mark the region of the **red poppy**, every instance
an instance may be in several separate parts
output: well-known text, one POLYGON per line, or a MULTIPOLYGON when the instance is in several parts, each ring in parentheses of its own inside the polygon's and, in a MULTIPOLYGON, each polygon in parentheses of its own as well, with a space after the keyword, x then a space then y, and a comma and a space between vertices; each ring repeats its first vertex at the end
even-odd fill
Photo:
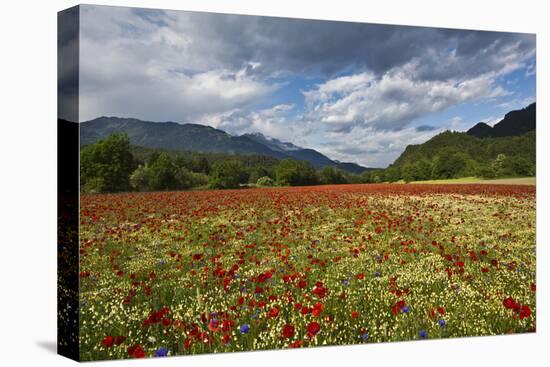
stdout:
POLYGON ((110 335, 107 335, 101 342, 101 344, 107 348, 109 348, 113 346, 114 342, 114 337, 110 335))
POLYGON ((123 343, 126 339, 126 337, 124 336, 116 336, 114 340, 114 344, 118 346, 119 345, 123 343))
POLYGON ((323 311, 323 304, 321 303, 316 303, 313 307, 313 308, 312 312, 314 316, 318 317, 323 311))
POLYGON ((219 323, 217 319, 211 319, 209 323, 208 324, 207 328, 211 331, 215 332, 219 331, 219 323))
POLYGON ((299 340, 293 342, 288 346, 291 348, 301 348, 303 344, 303 341, 299 340))
POLYGON ((313 293, 319 297, 319 298, 323 298, 326 296, 327 290, 323 285, 322 283, 318 282, 314 289, 313 288, 313 293))
POLYGON ((225 334, 222 339, 222 343, 224 344, 228 344, 229 343, 231 339, 231 335, 229 334, 225 334))
POLYGON ((284 325, 282 332, 283 337, 290 339, 294 336, 295 332, 295 327, 289 324, 285 324, 287 325, 284 325))
POLYGON ((519 309, 520 307, 520 305, 511 297, 507 297, 503 302, 504 307, 508 308, 509 309, 519 309))
POLYGON ((184 341, 183 347, 185 348, 183 349, 187 349, 191 348, 191 347, 193 343, 192 339, 188 338, 184 341))
POLYGON ((128 348, 128 353, 130 357, 135 358, 144 358, 146 355, 144 350, 141 346, 137 345, 135 345, 128 348))
POLYGON ((488 273, 489 272, 489 268, 485 267, 481 268, 481 271, 484 273, 488 273))
POLYGON ((315 336, 320 330, 320 324, 316 322, 310 322, 307 326, 308 335, 311 337, 315 336))
POLYGON ((531 291, 536 292, 536 285, 535 283, 531 283, 530 287, 531 291))
POLYGON ((529 307, 530 306, 524 305, 519 309, 519 315, 520 319, 528 318, 531 314, 531 311, 529 307))
POLYGON ((275 307, 273 307, 269 312, 269 316, 273 318, 276 318, 279 314, 279 309, 275 307))
POLYGON ((351 312, 351 317, 355 319, 356 318, 358 318, 360 314, 358 313, 360 312, 354 311, 351 312))
POLYGON ((407 305, 406 304, 404 300, 399 300, 401 301, 397 301, 392 308, 392 312, 394 316, 397 316, 401 310, 403 308, 407 305))
POLYGON ((202 259, 203 255, 204 254, 194 254, 193 256, 193 260, 197 261, 202 259))

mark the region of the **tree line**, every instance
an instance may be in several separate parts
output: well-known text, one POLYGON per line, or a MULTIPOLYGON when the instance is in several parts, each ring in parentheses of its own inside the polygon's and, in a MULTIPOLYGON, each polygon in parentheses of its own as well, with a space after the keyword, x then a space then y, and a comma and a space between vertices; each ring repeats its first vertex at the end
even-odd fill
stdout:
POLYGON ((227 189, 248 186, 297 186, 327 184, 403 182, 457 178, 472 176, 488 178, 534 176, 536 172, 536 136, 534 131, 520 136, 492 138, 478 138, 462 133, 448 131, 437 135, 424 144, 408 146, 399 158, 387 168, 364 171, 361 175, 345 172, 334 167, 314 168, 309 162, 256 155, 234 155, 222 153, 182 152, 131 146, 126 134, 115 134, 81 149, 81 188, 83 192, 94 193, 132 191, 148 191, 181 190, 196 188, 227 189))
POLYGON ((128 136, 124 134, 113 134, 106 138, 81 148, 80 173, 81 192, 90 193, 121 192, 126 191, 150 191, 183 190, 195 188, 227 189, 248 186, 295 186, 329 184, 358 183, 363 181, 360 175, 344 172, 333 167, 326 167, 316 170, 309 162, 290 159, 280 160, 276 158, 257 155, 232 155, 220 153, 178 152, 131 146, 128 136))

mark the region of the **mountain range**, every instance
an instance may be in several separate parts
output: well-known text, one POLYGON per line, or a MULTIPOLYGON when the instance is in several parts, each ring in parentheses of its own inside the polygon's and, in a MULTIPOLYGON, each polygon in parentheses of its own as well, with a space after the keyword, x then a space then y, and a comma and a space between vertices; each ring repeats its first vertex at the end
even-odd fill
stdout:
POLYGON ((80 145, 84 146, 105 138, 113 133, 126 133, 132 145, 153 148, 173 150, 205 152, 214 152, 232 154, 254 154, 274 157, 280 159, 289 158, 308 161, 316 168, 332 166, 351 173, 359 174, 369 169, 354 163, 340 162, 329 158, 316 150, 300 147, 288 142, 283 142, 277 139, 267 137, 260 133, 248 134, 235 136, 210 126, 189 123, 183 124, 172 122, 157 122, 145 121, 133 118, 107 117, 100 117, 80 124, 80 145))
POLYGON ((492 127, 485 123, 479 123, 465 132, 445 131, 434 136, 422 144, 408 145, 400 156, 389 167, 400 168, 422 161, 428 161, 432 162, 434 157, 443 156, 451 150, 461 152, 473 160, 488 165, 500 154, 511 157, 522 157, 535 166, 536 160, 536 104, 534 103, 524 108, 508 112, 503 119, 492 127))
POLYGON ((533 103, 522 109, 508 112, 501 121, 497 123, 492 127, 484 122, 480 122, 468 130, 466 134, 480 138, 496 137, 517 136, 536 129, 536 103, 533 103))
MULTIPOLYGON (((80 145, 84 146, 105 138, 113 133, 126 133, 132 145, 141 147, 179 151, 214 152, 219 153, 249 155, 253 154, 273 157, 279 159, 289 158, 308 161, 316 168, 331 166, 352 173, 360 174, 365 171, 373 169, 364 167, 354 163, 340 162, 332 159, 313 149, 304 148, 291 143, 268 137, 260 133, 250 133, 236 136, 207 125, 187 123, 183 124, 172 122, 157 122, 145 121, 133 118, 107 117, 100 117, 80 124, 80 145)), ((459 136, 468 136, 481 139, 520 136, 536 129, 536 102, 524 108, 508 112, 501 121, 492 126, 482 122, 478 123, 464 133, 457 134, 454 139, 460 139, 449 144, 458 146, 467 141, 459 136)), ((411 152, 425 152, 428 158, 434 154, 442 145, 437 142, 446 134, 440 134, 419 145, 409 145, 393 165, 398 165, 412 159, 411 152)))

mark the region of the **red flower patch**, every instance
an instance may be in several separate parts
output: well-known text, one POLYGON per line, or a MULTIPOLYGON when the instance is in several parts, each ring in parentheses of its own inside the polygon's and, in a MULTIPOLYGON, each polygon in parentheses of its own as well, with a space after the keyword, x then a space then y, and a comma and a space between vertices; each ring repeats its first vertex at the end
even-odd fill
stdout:
POLYGON ((133 358, 142 358, 146 357, 146 354, 143 348, 139 345, 135 345, 128 348, 128 355, 133 358))
POLYGON ((289 324, 286 324, 283 328, 282 333, 283 337, 289 339, 290 339, 294 336, 295 332, 295 327, 289 324))
POLYGON ((520 307, 519 311, 519 315, 520 319, 528 318, 531 314, 531 310, 529 306, 525 305, 524 305, 520 307))
POLYGON ((320 324, 316 322, 312 322, 308 324, 307 327, 308 336, 311 337, 315 336, 320 330, 320 324))
POLYGON ((109 348, 113 346, 115 340, 113 336, 109 335, 110 336, 106 336, 101 342, 101 344, 107 348, 109 348))
POLYGON ((269 313, 269 317, 274 318, 276 318, 279 314, 279 309, 276 307, 274 307, 270 309, 269 313))
POLYGON ((392 308, 392 312, 394 316, 397 316, 401 310, 402 309, 406 306, 406 304, 404 300, 400 300, 395 303, 392 308))

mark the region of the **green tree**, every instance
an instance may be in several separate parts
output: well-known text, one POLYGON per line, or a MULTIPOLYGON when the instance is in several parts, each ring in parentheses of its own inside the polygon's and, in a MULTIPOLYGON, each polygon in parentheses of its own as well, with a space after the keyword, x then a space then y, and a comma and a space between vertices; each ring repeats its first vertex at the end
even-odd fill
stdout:
POLYGON ((327 166, 322 169, 319 173, 319 180, 321 184, 341 184, 348 183, 347 179, 341 171, 336 169, 333 167, 327 166))
POLYGON ((149 170, 147 166, 141 165, 130 175, 130 183, 133 189, 139 191, 147 191, 150 189, 149 184, 149 170))
POLYGON ((479 177, 490 179, 495 177, 495 172, 492 166, 493 165, 485 164, 479 164, 477 168, 475 175, 479 177))
POLYGON ((534 171, 534 166, 527 158, 520 156, 512 156, 506 158, 503 163, 503 171, 504 175, 509 176, 534 176, 535 172, 534 171))
POLYGON ((450 149, 443 149, 438 156, 436 156, 432 172, 432 177, 438 179, 447 179, 452 178, 459 177, 461 172, 463 172, 466 167, 467 162, 467 158, 464 153, 457 152, 450 149))
POLYGON ((260 178, 266 177, 270 177, 270 173, 269 172, 265 167, 261 166, 255 166, 249 170, 249 182, 252 183, 257 183, 260 178))
POLYGON ((307 161, 297 161, 298 181, 294 184, 298 186, 313 185, 317 185, 319 182, 319 180, 316 172, 312 165, 307 161))
MULTIPOLYGON (((401 178, 401 174, 400 167, 392 165, 385 169, 384 172, 384 181, 392 182, 396 182, 397 181, 401 178)), ((381 180, 382 176, 380 176, 381 180)))
POLYGON ((298 171, 297 161, 290 159, 283 159, 275 168, 276 183, 281 186, 290 186, 296 184, 299 178, 298 171))
POLYGON ((492 162, 492 166, 493 170, 495 173, 495 177, 502 177, 507 175, 506 164, 507 157, 505 154, 501 153, 502 154, 498 154, 494 161, 492 162))
POLYGON ((160 156, 162 154, 158 151, 153 151, 149 156, 147 160, 147 164, 150 166, 153 165, 160 156))
POLYGON ((426 159, 421 159, 414 164, 415 174, 415 179, 418 180, 427 180, 431 179, 432 165, 430 161, 426 159))
POLYGON ((148 182, 151 190, 174 190, 179 188, 178 168, 167 153, 160 153, 148 168, 148 182))
POLYGON ((96 192, 112 192, 127 191, 131 188, 129 179, 130 175, 136 167, 136 163, 130 151, 130 145, 128 136, 124 134, 112 134, 106 138, 83 148, 80 154, 80 177, 82 186, 84 191, 89 190, 96 192))
POLYGON ((407 163, 402 166, 401 171, 401 176, 402 178, 406 183, 417 180, 418 175, 414 164, 408 163, 407 163))
POLYGON ((213 165, 211 170, 209 184, 211 188, 219 189, 238 188, 241 183, 247 183, 248 175, 242 162, 235 160, 226 160, 217 162, 213 165))
POLYGON ((309 162, 305 161, 298 161, 291 159, 283 159, 275 168, 276 183, 281 186, 293 186, 314 185, 318 184, 318 178, 316 172, 309 162))

